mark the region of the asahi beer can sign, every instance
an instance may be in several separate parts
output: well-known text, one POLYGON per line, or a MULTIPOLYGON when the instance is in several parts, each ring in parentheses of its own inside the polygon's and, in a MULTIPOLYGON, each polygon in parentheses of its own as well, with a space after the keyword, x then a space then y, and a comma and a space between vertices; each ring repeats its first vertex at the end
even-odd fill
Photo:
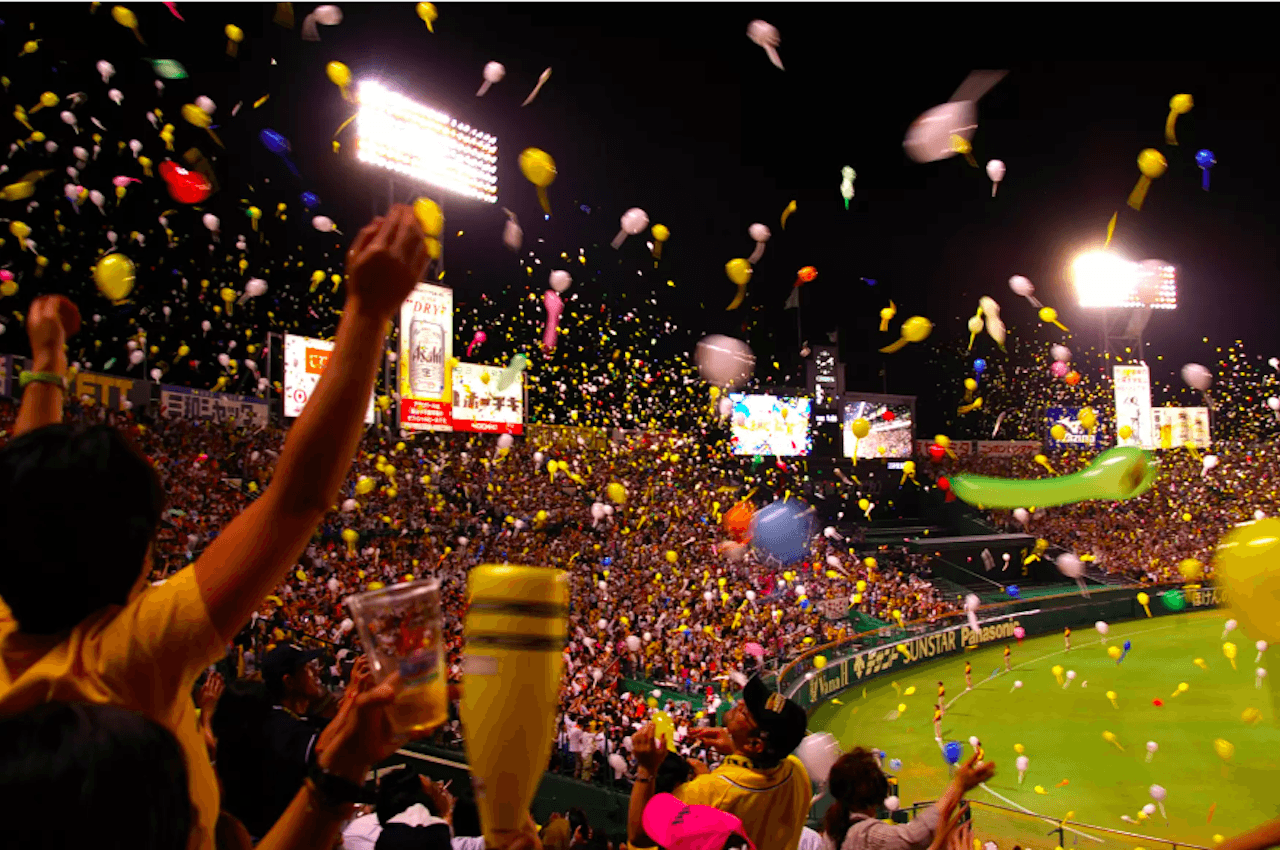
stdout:
POLYGON ((448 393, 449 365, 452 355, 452 289, 420 282, 401 307, 400 338, 398 355, 401 429, 409 430, 452 431, 448 393))

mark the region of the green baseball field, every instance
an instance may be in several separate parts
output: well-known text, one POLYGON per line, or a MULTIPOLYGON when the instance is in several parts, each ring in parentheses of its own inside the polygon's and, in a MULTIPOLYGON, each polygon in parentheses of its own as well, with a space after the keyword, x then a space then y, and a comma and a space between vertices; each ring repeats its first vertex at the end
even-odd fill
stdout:
POLYGON ((831 732, 846 750, 859 746, 884 750, 886 771, 899 777, 901 806, 937 798, 948 782, 950 769, 934 733, 933 716, 939 679, 946 687, 942 740, 962 742, 965 760, 974 753, 968 739, 978 737, 987 760, 998 764, 995 778, 969 796, 1019 813, 974 806, 975 836, 996 841, 1000 847, 1053 848, 1058 842, 1057 827, 1066 816, 1066 845, 1101 849, 1152 846, 1155 842, 1091 831, 1086 824, 1205 847, 1280 815, 1280 729, 1273 715, 1270 682, 1256 688, 1256 668, 1267 668, 1280 647, 1268 650, 1257 664, 1254 642, 1238 630, 1222 638, 1227 609, 1112 624, 1105 645, 1094 629, 1072 631, 1072 649, 1066 652, 1061 634, 1010 642, 1012 672, 1004 672, 1003 642, 904 671, 849 690, 815 710, 809 730, 831 732), (1155 784, 1165 788, 1164 810, 1140 815, 1155 784), (1127 639, 1133 646, 1120 664, 1108 656, 1107 645, 1122 646, 1127 639), (1029 761, 1021 783, 1016 766, 1018 744, 1029 761), (1236 669, 1223 653, 1227 641, 1237 645, 1236 669), (964 661, 972 663, 973 689, 965 691, 964 661), (1065 689, 1052 670, 1061 665, 1065 689), (1158 746, 1148 762, 1148 741, 1158 746))

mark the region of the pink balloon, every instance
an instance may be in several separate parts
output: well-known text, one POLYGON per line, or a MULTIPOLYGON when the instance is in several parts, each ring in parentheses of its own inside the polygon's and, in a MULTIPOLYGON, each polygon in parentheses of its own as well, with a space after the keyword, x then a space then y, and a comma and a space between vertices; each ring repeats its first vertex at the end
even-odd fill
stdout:
POLYGON ((487 334, 482 330, 477 330, 474 335, 472 340, 468 346, 466 353, 468 357, 470 357, 474 348, 479 345, 481 345, 487 341, 487 334))
POLYGON ((8 282, 13 280, 14 276, 12 272, 7 269, 2 269, 4 270, 0 270, 0 281, 8 282))
POLYGON ((1014 634, 1015 638, 1021 640, 1025 635, 1025 629, 1020 626, 1014 628, 1014 634))
POLYGON ((1056 361, 1050 366, 1050 371, 1053 376, 1057 378, 1063 378, 1071 370, 1068 364, 1062 361, 1056 361))
POLYGON ((127 187, 132 182, 141 182, 139 179, 121 175, 115 177, 112 181, 114 186, 119 187, 127 187))
POLYGON ((546 351, 551 351, 555 348, 558 324, 563 308, 563 304, 559 294, 552 290, 544 292, 544 305, 547 315, 543 344, 546 351))

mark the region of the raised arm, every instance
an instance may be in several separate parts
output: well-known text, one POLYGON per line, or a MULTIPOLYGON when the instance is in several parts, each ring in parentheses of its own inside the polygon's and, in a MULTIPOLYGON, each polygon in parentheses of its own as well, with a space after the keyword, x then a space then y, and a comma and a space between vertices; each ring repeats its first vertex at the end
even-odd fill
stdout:
POLYGON ((229 641, 266 596, 283 580, 336 498, 356 450, 383 349, 387 324, 424 272, 427 262, 424 236, 410 208, 399 205, 360 231, 347 256, 348 294, 330 360, 304 410, 289 432, 270 487, 220 534, 194 565, 201 593, 215 628, 229 641))
POLYGON ((23 390, 21 406, 15 425, 15 436, 20 436, 37 428, 62 422, 68 365, 65 349, 66 340, 79 330, 81 320, 78 308, 64 297, 57 294, 35 298, 28 312, 27 329, 32 351, 33 366, 31 371, 38 377, 23 390))

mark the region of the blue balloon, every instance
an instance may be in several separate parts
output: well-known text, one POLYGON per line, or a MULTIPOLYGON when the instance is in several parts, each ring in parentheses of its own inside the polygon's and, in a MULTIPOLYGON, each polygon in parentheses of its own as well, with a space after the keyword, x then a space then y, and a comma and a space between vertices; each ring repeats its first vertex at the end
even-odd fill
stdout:
POLYGON ((756 512, 751 521, 752 546, 759 554, 787 565, 803 560, 808 556, 813 532, 814 516, 811 510, 798 500, 790 499, 785 501, 776 501, 756 512))
POLYGON ((1216 165, 1216 159, 1212 151, 1206 149, 1202 149, 1196 153, 1195 158, 1196 164, 1202 168, 1209 168, 1216 165))
POLYGON ((960 743, 955 741, 949 741, 944 748, 944 757, 949 764, 954 766, 958 763, 962 755, 962 747, 960 743))
POLYGON ((611 566, 612 561, 612 557, 606 557, 602 559, 602 564, 606 567, 611 566))
POLYGON ((314 193, 308 192, 303 192, 300 197, 301 201, 308 211, 312 210, 320 205, 320 199, 314 193))
POLYGON ((902 769, 902 763, 901 759, 895 758, 889 760, 889 765, 890 769, 894 771, 898 771, 902 769))
POLYGON ((1127 652, 1131 649, 1131 641, 1126 640, 1123 646, 1124 651, 1127 652))
POLYGON ((984 359, 979 358, 974 360, 973 367, 976 374, 982 375, 988 365, 984 359))
POLYGON ((276 131, 269 129, 263 129, 259 135, 260 139, 266 148, 273 153, 278 154, 282 154, 290 151, 290 144, 288 140, 276 131))
POLYGON ((1016 585, 1009 585, 1006 590, 1007 594, 1010 598, 1017 599, 1020 597, 1020 588, 1016 585))

